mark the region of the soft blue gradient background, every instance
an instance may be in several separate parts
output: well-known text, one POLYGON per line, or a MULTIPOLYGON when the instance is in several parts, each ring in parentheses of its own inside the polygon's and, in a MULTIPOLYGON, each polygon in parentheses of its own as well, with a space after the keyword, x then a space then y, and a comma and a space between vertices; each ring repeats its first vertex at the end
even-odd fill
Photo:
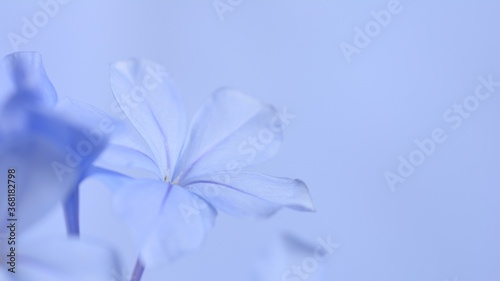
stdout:
MULTIPOLYGON (((383 9, 389 1, 254 1, 246 0, 221 22, 209 1, 89 1, 73 0, 20 50, 38 50, 43 56, 47 71, 59 93, 89 102, 109 111, 112 100, 108 77, 108 64, 118 59, 136 57, 154 59, 167 67, 184 97, 189 114, 193 113, 215 89, 221 86, 232 86, 280 108, 285 107, 298 116, 287 129, 285 142, 278 156, 257 169, 269 174, 296 177, 308 183, 318 211, 314 214, 285 211, 266 221, 248 221, 221 215, 204 248, 169 267, 147 271, 143 280, 244 280, 259 254, 280 231, 290 231, 313 242, 315 238, 330 235, 343 246, 332 257, 329 280, 354 281, 364 280, 399 281, 491 280, 500 278, 500 90, 480 106, 458 131, 452 131, 442 118, 443 112, 472 93, 478 83, 477 76, 493 74, 494 80, 500 80, 500 5, 495 1, 401 1, 404 10, 348 65, 338 45, 344 41, 352 44, 355 26, 363 27, 371 18, 370 11, 383 9), (414 139, 428 137, 436 127, 443 127, 450 138, 393 194, 387 187, 383 173, 397 168, 399 155, 407 156, 415 148, 414 139)), ((123 225, 112 217, 108 192, 96 183, 90 182, 83 196, 83 234, 108 238, 122 250, 127 267, 133 266, 135 255, 123 225)), ((1 1, 0 6, 0 55, 5 55, 13 51, 6 36, 10 32, 20 33, 23 16, 30 17, 40 9, 36 1, 1 1)), ((56 211, 48 223, 62 223, 61 215, 56 211)), ((43 226, 39 229, 48 232, 61 232, 65 230, 43 226)))

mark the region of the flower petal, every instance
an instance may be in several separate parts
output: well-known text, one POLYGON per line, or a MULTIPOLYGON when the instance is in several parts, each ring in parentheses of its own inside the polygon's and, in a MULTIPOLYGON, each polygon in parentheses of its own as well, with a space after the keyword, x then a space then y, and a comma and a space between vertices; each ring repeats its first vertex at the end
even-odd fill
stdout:
MULTIPOLYGON (((167 184, 157 180, 145 179, 133 179, 122 177, 112 177, 108 178, 119 182, 119 187, 113 188, 113 208, 117 214, 127 225, 133 236, 138 248, 141 248, 148 236, 152 231, 161 211, 162 202, 167 190, 167 184)), ((113 186, 112 181, 106 185, 113 186)))
POLYGON ((148 264, 160 264, 174 260, 187 252, 191 252, 196 250, 201 247, 209 230, 213 227, 217 213, 215 209, 209 204, 199 197, 181 187, 173 185, 163 208, 160 220, 152 234, 149 238, 146 245, 141 253, 141 258, 148 264))
POLYGON ((232 170, 246 167, 267 160, 276 153, 282 141, 282 134, 283 124, 277 116, 274 108, 236 91, 228 89, 222 89, 214 93, 212 97, 196 114, 191 125, 190 133, 177 168, 175 178, 180 178, 181 185, 190 178, 219 171, 232 170))
POLYGON ((58 103, 57 112, 62 114, 68 119, 76 123, 81 123, 87 127, 85 134, 89 140, 96 142, 109 137, 108 145, 99 158, 95 161, 94 165, 108 169, 116 170, 125 173, 136 170, 140 170, 145 174, 149 173, 155 175, 158 179, 162 178, 161 173, 148 146, 138 137, 131 134, 131 130, 122 122, 113 118, 108 114, 93 106, 68 98, 64 98, 58 103))
MULTIPOLYGON (((18 215, 23 221, 22 226, 29 226, 48 211, 53 206, 64 198, 76 187, 86 170, 103 149, 105 141, 96 146, 80 146, 85 139, 80 127, 70 125, 52 115, 31 112, 27 114, 27 120, 26 127, 7 137, 0 145, 0 170, 16 169, 15 177, 18 215)), ((1 211, 0 216, 6 216, 6 200, 0 200, 1 211)), ((7 177, 6 173, 2 174, 1 178, 7 177)))
POLYGON ((260 174, 250 173, 243 173, 222 172, 194 178, 187 182, 185 188, 204 198, 217 209, 233 215, 257 217, 266 217, 271 215, 281 208, 286 207, 301 211, 314 211, 314 207, 307 186, 301 180, 285 178, 278 178, 260 174))
POLYGON ((117 104, 149 146, 153 153, 156 162, 164 174, 170 174, 176 164, 185 136, 186 124, 184 106, 164 68, 156 63, 143 60, 121 61, 111 65, 111 85, 117 104))
POLYGON ((20 95, 26 95, 31 98, 26 100, 33 104, 28 105, 31 106, 46 108, 52 108, 57 102, 57 94, 52 84, 48 78, 45 71, 40 54, 33 52, 16 52, 5 57, 3 62, 5 65, 10 75, 14 85, 13 94, 20 95))
POLYGON ((136 177, 139 176, 144 176, 150 178, 160 179, 160 172, 155 162, 149 156, 138 150, 126 146, 110 143, 103 152, 99 158, 95 161, 95 165, 101 167, 111 169, 118 172, 136 177))
POLYGON ((135 180, 117 190, 114 202, 115 208, 124 222, 128 225, 141 252, 141 258, 147 267, 164 263, 175 259, 186 252, 195 250, 201 246, 208 230, 212 228, 216 215, 216 211, 202 199, 181 187, 154 180, 135 180))

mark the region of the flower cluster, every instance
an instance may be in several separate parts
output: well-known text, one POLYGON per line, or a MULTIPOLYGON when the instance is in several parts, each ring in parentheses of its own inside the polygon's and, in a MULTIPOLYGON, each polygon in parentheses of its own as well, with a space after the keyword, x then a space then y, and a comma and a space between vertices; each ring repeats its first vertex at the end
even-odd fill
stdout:
MULTIPOLYGON (((119 262, 112 250, 103 243, 90 243, 79 238, 79 184, 88 177, 100 180, 113 192, 112 205, 117 214, 126 224, 133 235, 139 255, 131 279, 138 281, 148 267, 172 261, 187 252, 198 249, 213 226, 218 212, 247 217, 267 217, 284 207, 302 211, 314 211, 306 184, 299 180, 248 172, 246 168, 267 160, 276 153, 282 141, 286 120, 273 107, 232 89, 224 88, 217 90, 192 118, 189 126, 182 101, 167 73, 160 64, 144 60, 125 60, 111 65, 110 76, 111 87, 115 98, 114 109, 119 116, 115 118, 89 105, 74 101, 60 100, 46 74, 39 54, 18 52, 8 56, 2 62, 0 106, 0 173, 6 173, 10 169, 16 169, 19 184, 16 191, 19 221, 19 240, 58 203, 63 203, 69 237, 40 243, 36 234, 30 233, 19 248, 15 261, 22 269, 15 273, 18 280, 113 280, 111 274, 118 271, 119 262), (45 254, 58 248, 58 256, 50 259, 45 254)), ((2 199, 0 213, 4 222, 8 217, 8 201, 2 199)), ((0 272, 2 279, 12 278, 6 269, 0 272)), ((8 229, 1 228, 0 235, 9 237, 8 229)), ((2 253, 7 252, 6 243, 2 243, 2 253)))

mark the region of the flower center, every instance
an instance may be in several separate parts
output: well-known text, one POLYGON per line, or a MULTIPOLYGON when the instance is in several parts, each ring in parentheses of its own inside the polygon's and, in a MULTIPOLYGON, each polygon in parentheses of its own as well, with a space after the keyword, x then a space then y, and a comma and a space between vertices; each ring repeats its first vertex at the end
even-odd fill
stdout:
POLYGON ((168 183, 175 185, 178 185, 179 182, 181 177, 180 178, 180 174, 175 180, 171 181, 170 181, 169 177, 169 173, 167 171, 166 175, 165 175, 163 180, 168 183))

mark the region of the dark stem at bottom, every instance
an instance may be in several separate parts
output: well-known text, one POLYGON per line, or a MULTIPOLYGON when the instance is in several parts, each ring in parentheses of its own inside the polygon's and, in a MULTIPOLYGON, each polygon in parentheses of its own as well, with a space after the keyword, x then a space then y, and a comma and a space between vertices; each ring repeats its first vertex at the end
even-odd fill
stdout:
POLYGON ((79 220, 79 187, 76 187, 69 195, 64 203, 64 210, 66 225, 67 232, 69 236, 79 237, 80 233, 79 220))
POLYGON ((140 281, 142 278, 145 268, 144 264, 141 262, 139 258, 138 257, 132 276, 131 281, 140 281))

